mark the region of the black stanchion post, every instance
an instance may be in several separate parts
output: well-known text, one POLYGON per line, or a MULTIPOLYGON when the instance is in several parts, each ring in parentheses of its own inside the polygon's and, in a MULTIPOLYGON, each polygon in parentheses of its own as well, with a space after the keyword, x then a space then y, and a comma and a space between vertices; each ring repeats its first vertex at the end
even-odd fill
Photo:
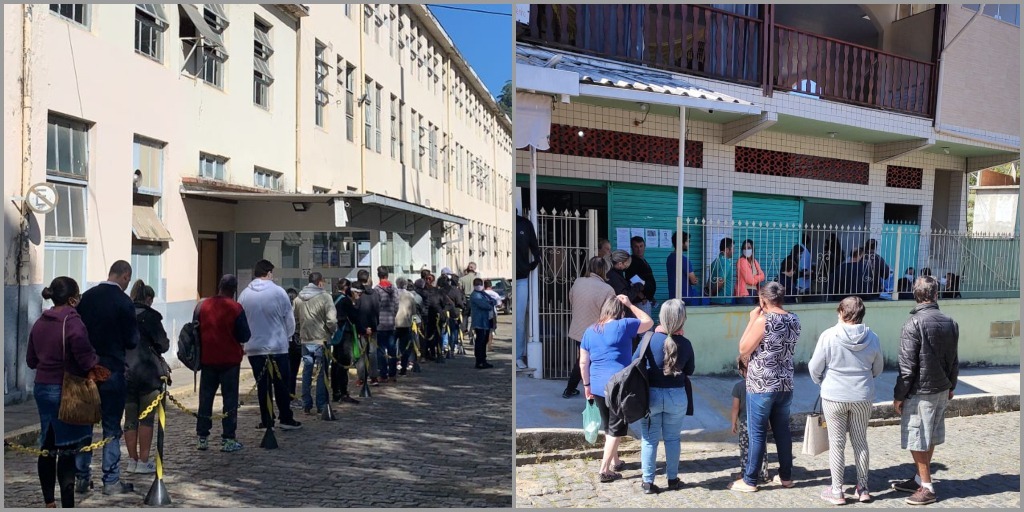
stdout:
MULTIPOLYGON (((274 418, 273 401, 273 381, 277 375, 274 370, 276 368, 272 366, 271 359, 272 356, 268 355, 266 372, 267 384, 267 399, 266 403, 269 410, 269 417, 274 418)), ((267 428, 260 444, 260 448, 267 449, 277 449, 279 446, 275 437, 273 425, 269 424, 263 426, 267 428)), ((286 407, 290 404, 285 404, 286 407)))
POLYGON ((370 363, 368 351, 369 351, 370 347, 369 339, 367 337, 367 343, 365 348, 363 351, 364 366, 363 385, 360 392, 360 397, 364 398, 368 398, 372 396, 369 383, 370 377, 370 363))
POLYGON ((172 503, 163 479, 163 472, 165 425, 166 418, 164 406, 164 396, 166 393, 166 379, 163 384, 161 396, 157 406, 158 421, 157 428, 157 449, 156 460, 157 466, 156 477, 147 494, 144 500, 144 504, 148 506, 166 506, 172 503))
MULTIPOLYGON (((321 420, 326 421, 334 421, 337 419, 332 409, 331 402, 331 395, 329 387, 329 373, 330 369, 328 365, 328 360, 327 358, 330 350, 330 346, 325 344, 323 348, 323 355, 321 358, 321 371, 323 374, 323 378, 325 390, 327 397, 326 405, 322 412, 321 420)), ((319 382, 315 382, 311 384, 319 391, 319 382)), ((338 364, 336 361, 331 364, 338 364)))

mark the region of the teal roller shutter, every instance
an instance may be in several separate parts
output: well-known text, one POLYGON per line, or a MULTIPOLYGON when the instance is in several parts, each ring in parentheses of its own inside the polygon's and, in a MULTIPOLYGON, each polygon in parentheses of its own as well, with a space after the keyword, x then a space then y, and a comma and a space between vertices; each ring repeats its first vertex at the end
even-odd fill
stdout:
POLYGON ((879 242, 877 252, 891 268, 894 273, 894 279, 898 280, 904 274, 904 270, 909 267, 915 267, 916 272, 921 272, 917 265, 920 234, 920 226, 908 224, 885 224, 879 242), (899 268, 896 267, 897 263, 896 252, 897 238, 899 238, 899 268))
MULTIPOLYGON (((677 197, 677 189, 673 187, 619 183, 610 183, 609 188, 609 236, 613 249, 617 248, 616 228, 637 228, 667 230, 674 231, 676 227, 677 197)), ((703 190, 686 188, 684 199, 684 224, 687 217, 691 218, 691 225, 683 227, 690 236, 690 245, 687 257, 694 255, 699 256, 690 260, 696 274, 701 275, 699 255, 703 254, 703 230, 693 224, 692 219, 703 217, 704 207, 704 197, 703 190)), ((657 284, 655 299, 659 304, 668 299, 669 284, 667 278, 666 260, 672 251, 671 243, 666 247, 652 248, 649 239, 645 258, 652 268, 657 284)))
POLYGON ((791 253, 793 246, 801 242, 802 202, 798 197, 735 193, 733 197, 733 219, 738 224, 733 228, 734 258, 741 257, 741 245, 746 238, 754 241, 755 255, 766 275, 768 280, 777 280, 780 264, 791 253))

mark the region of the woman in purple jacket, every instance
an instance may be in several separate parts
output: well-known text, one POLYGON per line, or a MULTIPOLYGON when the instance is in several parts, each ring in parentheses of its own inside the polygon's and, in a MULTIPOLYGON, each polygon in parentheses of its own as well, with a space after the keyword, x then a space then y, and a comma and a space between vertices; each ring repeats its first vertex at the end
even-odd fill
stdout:
POLYGON ((73 278, 57 277, 42 292, 42 298, 53 301, 54 307, 45 311, 32 327, 28 340, 27 363, 29 368, 36 370, 33 392, 39 413, 41 431, 40 448, 49 452, 38 457, 38 469, 45 505, 49 508, 55 508, 55 485, 59 480, 62 508, 74 507, 75 453, 91 435, 92 425, 71 425, 58 420, 64 372, 103 381, 110 372, 98 364, 98 356, 90 343, 85 326, 75 309, 80 299, 79 286, 73 278))

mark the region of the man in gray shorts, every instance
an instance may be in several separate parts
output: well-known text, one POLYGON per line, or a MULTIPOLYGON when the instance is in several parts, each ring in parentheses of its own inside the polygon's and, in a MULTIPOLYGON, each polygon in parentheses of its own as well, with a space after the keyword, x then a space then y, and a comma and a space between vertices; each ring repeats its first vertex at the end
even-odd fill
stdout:
POLYGON ((953 396, 958 374, 958 362, 957 349, 959 332, 957 323, 939 311, 937 301, 939 284, 932 276, 921 276, 914 282, 913 293, 917 304, 902 329, 899 353, 899 374, 894 391, 894 410, 901 415, 901 447, 911 451, 918 473, 914 478, 891 485, 895 490, 912 493, 905 501, 911 505, 927 505, 937 501, 931 479, 930 466, 935 446, 944 443, 944 415, 948 402, 953 396))

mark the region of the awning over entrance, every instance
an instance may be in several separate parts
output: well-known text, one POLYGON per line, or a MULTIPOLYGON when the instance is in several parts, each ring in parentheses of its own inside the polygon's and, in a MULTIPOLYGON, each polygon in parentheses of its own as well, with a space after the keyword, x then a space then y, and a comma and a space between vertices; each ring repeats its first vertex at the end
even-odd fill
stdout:
POLYGON ((516 45, 517 89, 573 96, 586 96, 669 105, 750 115, 759 115, 762 111, 761 107, 747 101, 691 84, 682 76, 665 71, 582 55, 566 51, 520 43, 516 45), (578 92, 566 90, 564 77, 568 73, 578 76, 578 92), (552 91, 546 84, 556 84, 552 91))
POLYGON ((158 242, 171 242, 172 238, 168 230, 159 218, 153 207, 141 205, 133 205, 132 231, 134 236, 138 239, 143 241, 158 242))
POLYGON ((442 221, 460 225, 460 226, 468 224, 468 219, 449 214, 444 213, 430 208, 383 196, 375 195, 368 195, 361 198, 364 205, 375 205, 432 218, 442 221))

